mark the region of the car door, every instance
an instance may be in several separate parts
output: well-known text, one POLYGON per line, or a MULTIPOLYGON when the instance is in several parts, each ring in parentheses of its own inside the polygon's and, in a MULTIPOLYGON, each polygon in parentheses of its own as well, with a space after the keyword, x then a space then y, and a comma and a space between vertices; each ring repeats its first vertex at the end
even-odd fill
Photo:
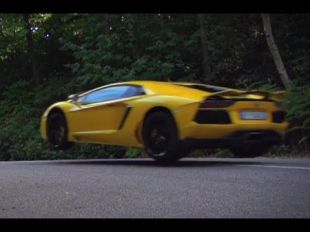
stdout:
POLYGON ((81 97, 78 101, 78 107, 70 112, 70 121, 72 126, 71 130, 73 135, 78 139, 93 142, 105 142, 112 135, 116 133, 122 125, 122 121, 128 112, 129 106, 126 102, 130 98, 143 93, 138 91, 142 87, 127 85, 120 85, 118 86, 113 86, 100 89, 92 92, 81 97))

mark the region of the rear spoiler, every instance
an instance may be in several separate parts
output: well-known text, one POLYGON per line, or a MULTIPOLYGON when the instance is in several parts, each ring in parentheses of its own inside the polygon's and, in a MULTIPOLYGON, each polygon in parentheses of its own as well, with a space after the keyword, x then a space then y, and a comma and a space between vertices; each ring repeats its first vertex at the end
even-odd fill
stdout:
POLYGON ((263 100, 268 100, 283 101, 285 97, 285 91, 278 91, 270 92, 272 91, 255 90, 247 91, 230 89, 228 90, 226 90, 212 94, 210 97, 213 96, 218 96, 230 98, 231 96, 232 98, 235 97, 244 99, 246 98, 262 100, 261 99, 259 96, 263 97, 263 100))

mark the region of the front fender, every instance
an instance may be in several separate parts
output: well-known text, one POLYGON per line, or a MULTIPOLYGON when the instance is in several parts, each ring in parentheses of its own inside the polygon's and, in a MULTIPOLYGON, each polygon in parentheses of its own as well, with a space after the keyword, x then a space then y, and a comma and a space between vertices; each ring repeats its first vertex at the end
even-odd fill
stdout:
POLYGON ((61 101, 63 102, 58 102, 53 104, 46 109, 41 117, 40 124, 40 132, 41 136, 43 139, 47 139, 47 122, 48 116, 50 113, 52 111, 56 109, 62 111, 66 116, 66 113, 70 110, 75 107, 72 103, 65 101, 61 101))

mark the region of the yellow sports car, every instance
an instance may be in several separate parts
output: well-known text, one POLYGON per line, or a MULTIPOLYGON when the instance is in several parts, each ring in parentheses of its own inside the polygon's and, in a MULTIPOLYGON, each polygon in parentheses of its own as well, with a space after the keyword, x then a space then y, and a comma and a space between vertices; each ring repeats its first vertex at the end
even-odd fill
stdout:
POLYGON ((247 91, 194 83, 165 82, 153 81, 131 81, 103 86, 83 93, 69 96, 68 100, 55 103, 48 108, 44 113, 41 120, 41 134, 43 138, 48 140, 52 147, 60 149, 69 148, 74 142, 83 143, 94 143, 136 147, 144 147, 148 155, 158 161, 175 161, 189 153, 192 149, 203 148, 228 147, 236 157, 254 157, 262 155, 273 145, 281 142, 288 125, 285 119, 285 111, 282 104, 283 92, 247 91))

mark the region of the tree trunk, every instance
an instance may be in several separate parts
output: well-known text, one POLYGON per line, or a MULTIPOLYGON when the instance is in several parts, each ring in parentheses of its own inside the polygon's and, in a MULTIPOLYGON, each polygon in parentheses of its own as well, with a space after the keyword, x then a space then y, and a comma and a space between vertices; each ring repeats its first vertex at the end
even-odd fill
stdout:
POLYGON ((110 15, 108 14, 104 14, 104 25, 103 23, 104 27, 104 32, 106 35, 110 34, 110 15))
POLYGON ((200 34, 202 47, 203 63, 202 61, 203 71, 203 78, 206 82, 210 80, 211 79, 211 75, 209 61, 208 53, 207 34, 204 23, 205 19, 205 15, 203 14, 198 14, 198 18, 200 30, 200 34))
POLYGON ((161 30, 165 29, 164 28, 164 20, 163 16, 165 16, 163 14, 159 14, 158 16, 159 18, 161 30))
MULTIPOLYGON (((3 21, 4 20, 0 19, 0 35, 1 37, 5 37, 3 30, 4 31, 3 21)), ((15 30, 14 31, 15 33, 15 30)))
POLYGON ((135 59, 138 59, 137 50, 138 47, 135 41, 136 41, 135 34, 135 25, 137 18, 137 16, 131 15, 126 15, 126 19, 128 24, 128 32, 129 40, 131 44, 131 55, 135 61, 135 59))
POLYGON ((23 14, 23 19, 25 24, 26 32, 26 36, 28 49, 28 53, 30 60, 32 70, 32 74, 34 79, 37 84, 40 80, 39 75, 38 67, 37 63, 34 50, 34 43, 32 35, 31 26, 30 22, 29 21, 29 14, 23 14))
POLYGON ((291 81, 287 73, 281 57, 279 51, 279 50, 274 40, 273 34, 272 33, 272 29, 271 25, 270 18, 269 14, 261 14, 262 19, 263 23, 264 32, 265 34, 267 43, 271 53, 273 57, 273 59, 279 74, 282 82, 286 89, 291 85, 291 81))

